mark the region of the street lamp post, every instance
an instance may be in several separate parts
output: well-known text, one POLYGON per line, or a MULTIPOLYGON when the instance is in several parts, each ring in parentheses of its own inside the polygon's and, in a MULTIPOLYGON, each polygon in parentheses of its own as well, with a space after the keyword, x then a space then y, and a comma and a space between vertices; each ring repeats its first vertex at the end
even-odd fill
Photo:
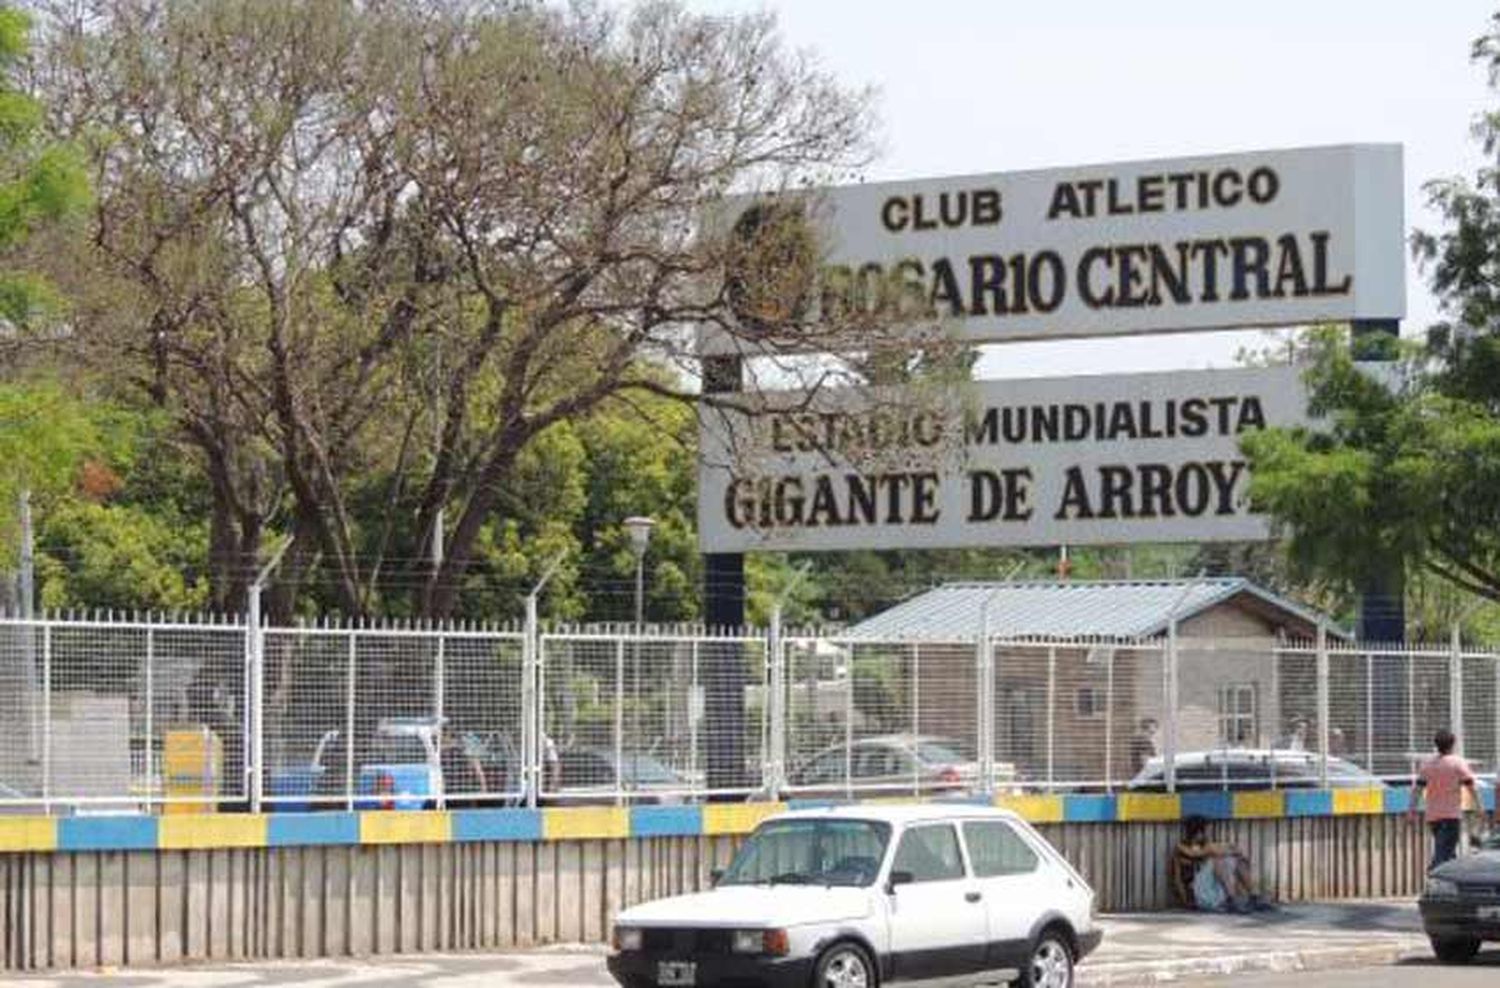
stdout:
MULTIPOLYGON (((640 701, 639 690, 641 678, 640 669, 644 614, 644 559, 655 523, 653 518, 642 516, 633 516, 625 519, 623 524, 627 531, 636 563, 635 578, 635 639, 633 652, 632 697, 632 730, 635 746, 641 745, 640 724, 640 701)), ((618 770, 623 776, 625 752, 620 750, 616 755, 621 764, 618 770)), ((636 776, 631 773, 632 782, 636 776)))

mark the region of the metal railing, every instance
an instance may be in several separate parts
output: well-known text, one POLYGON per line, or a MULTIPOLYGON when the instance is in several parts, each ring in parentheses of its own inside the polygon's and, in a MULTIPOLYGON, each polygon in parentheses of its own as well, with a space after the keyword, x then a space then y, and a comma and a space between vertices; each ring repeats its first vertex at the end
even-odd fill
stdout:
POLYGON ((911 794, 1340 787, 1406 783, 1428 755, 1439 727, 1456 731, 1461 751, 1485 775, 1500 761, 1500 653, 1463 646, 1371 646, 1320 638, 1296 642, 1225 634, 1210 638, 1087 639, 873 640, 842 632, 548 628, 535 621, 507 627, 328 624, 273 628, 230 619, 96 616, 0 620, 0 812, 101 812, 245 808, 279 810, 558 805, 911 794))

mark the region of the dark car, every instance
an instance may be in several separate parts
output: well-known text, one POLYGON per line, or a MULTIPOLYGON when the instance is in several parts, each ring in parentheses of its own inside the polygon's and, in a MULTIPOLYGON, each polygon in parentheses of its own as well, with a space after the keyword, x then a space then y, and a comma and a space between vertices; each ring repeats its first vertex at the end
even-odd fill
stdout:
POLYGON ((559 761, 559 783, 549 794, 555 802, 571 804, 609 804, 619 797, 630 801, 663 804, 681 804, 695 788, 691 777, 668 766, 654 756, 641 752, 626 752, 618 761, 613 751, 603 748, 572 748, 561 751, 559 761))
POLYGON ((1423 924, 1437 958, 1445 964, 1464 964, 1472 959, 1485 941, 1500 941, 1500 835, 1492 834, 1478 846, 1476 853, 1444 863, 1429 874, 1425 890, 1419 901, 1423 924))

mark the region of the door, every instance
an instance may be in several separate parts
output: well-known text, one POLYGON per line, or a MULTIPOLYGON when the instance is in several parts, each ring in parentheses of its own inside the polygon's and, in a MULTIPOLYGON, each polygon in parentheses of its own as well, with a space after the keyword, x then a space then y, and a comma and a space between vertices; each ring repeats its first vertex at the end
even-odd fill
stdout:
POLYGON ((1060 907, 1066 902, 1056 883, 1064 880, 1056 869, 1043 867, 1041 856, 1022 835, 1003 819, 965 820, 962 828, 971 868, 982 893, 986 916, 987 946, 984 962, 985 969, 1021 969, 1029 955, 1032 929, 1043 910, 1049 906, 1060 907))
POLYGON ((983 898, 977 882, 967 874, 955 826, 949 823, 910 826, 902 833, 892 865, 892 872, 906 872, 912 881, 894 886, 888 900, 893 980, 951 977, 984 969, 987 920, 983 898))

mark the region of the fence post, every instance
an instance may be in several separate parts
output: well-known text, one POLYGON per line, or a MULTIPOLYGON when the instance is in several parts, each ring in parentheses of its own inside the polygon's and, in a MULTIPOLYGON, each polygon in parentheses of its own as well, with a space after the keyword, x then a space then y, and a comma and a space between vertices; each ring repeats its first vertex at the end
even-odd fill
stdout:
POLYGON ((244 749, 247 763, 244 767, 244 781, 248 782, 251 813, 260 813, 264 794, 262 762, 264 750, 263 699, 264 680, 260 631, 262 599, 261 585, 258 579, 249 589, 245 646, 246 654, 246 671, 249 705, 246 742, 244 749))
POLYGON ((43 622, 42 627, 42 699, 43 703, 42 718, 42 792, 43 810, 46 815, 51 813, 51 767, 53 742, 52 731, 52 689, 51 685, 52 661, 52 645, 51 622, 43 622))
POLYGON ((984 601, 981 611, 980 633, 976 648, 976 675, 978 691, 978 716, 977 733, 980 791, 987 798, 993 796, 995 768, 994 729, 995 717, 994 698, 994 654, 990 618, 991 603, 997 593, 993 592, 984 601))
POLYGON ((1163 681, 1165 705, 1164 718, 1164 776, 1167 793, 1175 793, 1177 788, 1175 762, 1178 749, 1177 689, 1178 657, 1178 624, 1174 613, 1168 625, 1168 637, 1164 656, 1163 681))
POLYGON ((352 811, 354 807, 355 779, 355 724, 357 657, 357 636, 348 628, 348 646, 345 721, 346 739, 346 760, 345 773, 346 809, 352 811))
POLYGON ((538 690, 538 670, 540 650, 540 636, 537 595, 533 593, 526 597, 525 625, 522 646, 522 685, 520 774, 525 803, 528 808, 535 809, 542 780, 539 759, 541 749, 540 734, 542 722, 542 713, 538 690))
MULTIPOLYGON (((441 745, 446 734, 445 711, 446 670, 445 665, 445 640, 442 627, 433 629, 436 639, 434 678, 434 713, 441 745)), ((441 784, 438 789, 436 804, 438 809, 445 809, 447 804, 448 784, 445 772, 440 772, 441 784)))
MULTIPOLYGON (((145 691, 144 730, 145 738, 143 774, 147 780, 154 778, 153 768, 154 726, 153 696, 154 692, 154 626, 146 628, 145 669, 145 691)), ((165 796, 164 792, 157 795, 165 796)))
POLYGON ((1462 644, 1460 623, 1454 621, 1451 631, 1449 667, 1449 718, 1450 728, 1457 739, 1455 750, 1457 754, 1463 755, 1465 749, 1463 668, 1462 644))
MULTIPOLYGON (((920 736, 920 644, 914 642, 911 646, 912 651, 911 662, 911 726, 914 743, 920 736)), ((920 766, 916 759, 913 759, 912 766, 913 796, 920 795, 920 766)))
POLYGON ((1317 713, 1318 723, 1317 749, 1320 757, 1319 770, 1319 788, 1327 790, 1329 769, 1328 765, 1330 729, 1329 721, 1330 711, 1330 661, 1327 649, 1327 635, 1325 626, 1320 619, 1317 627, 1316 640, 1317 713))
POLYGON ((1105 647, 1106 675, 1105 725, 1105 741, 1104 776, 1106 793, 1113 793, 1113 745, 1115 686, 1115 647, 1105 647))
POLYGON ((1055 645, 1049 645, 1048 650, 1047 710, 1046 717, 1046 777, 1047 791, 1053 791, 1055 784, 1055 727, 1057 658, 1055 645))
POLYGON ((615 769, 615 805, 623 804, 624 788, 623 768, 624 746, 624 727, 623 718, 625 659, 625 639, 622 635, 616 642, 616 677, 614 707, 613 742, 615 769))
POLYGON ((777 801, 785 782, 785 748, 786 732, 784 674, 785 652, 782 623, 782 608, 779 600, 772 608, 768 639, 768 647, 767 718, 769 727, 768 750, 762 753, 763 782, 770 800, 777 801))

